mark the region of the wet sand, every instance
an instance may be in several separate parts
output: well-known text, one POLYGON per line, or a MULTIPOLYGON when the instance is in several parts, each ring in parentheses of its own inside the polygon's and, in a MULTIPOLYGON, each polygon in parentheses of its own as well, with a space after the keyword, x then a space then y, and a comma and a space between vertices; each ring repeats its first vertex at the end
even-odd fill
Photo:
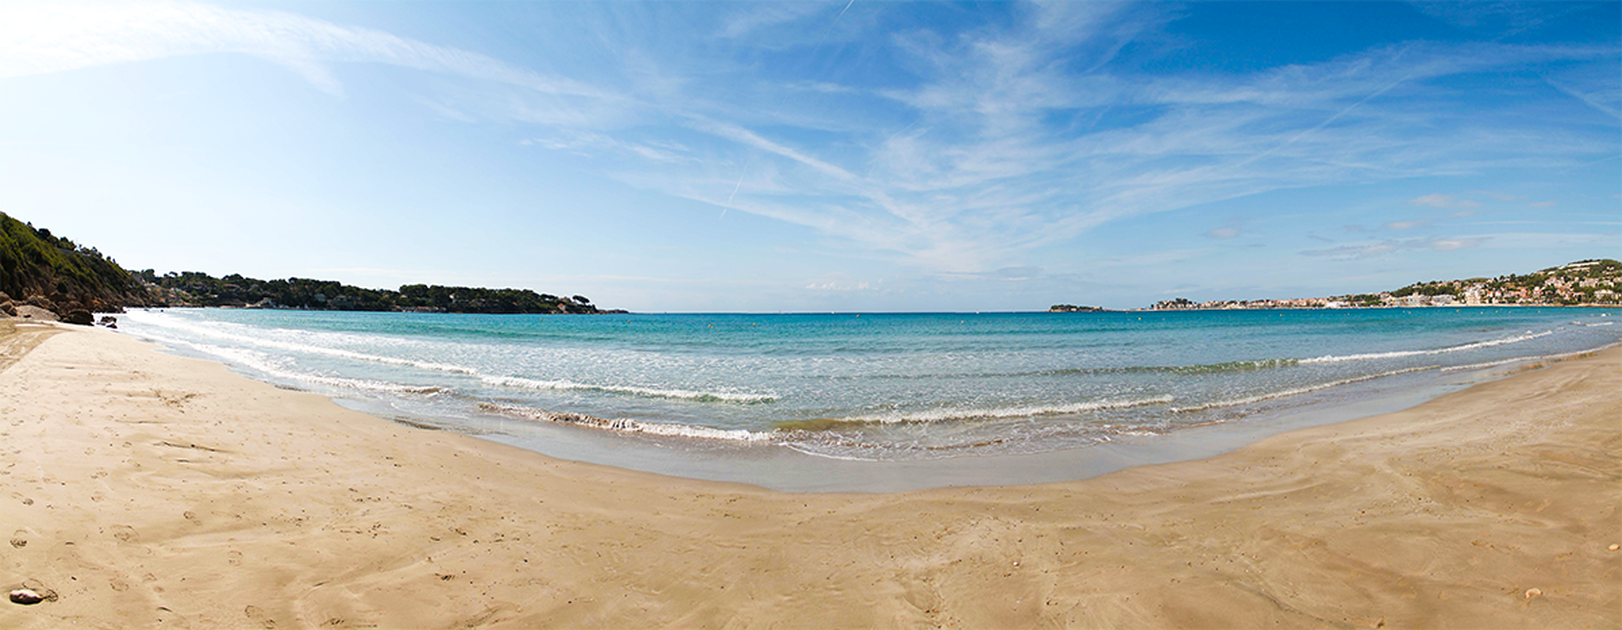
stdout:
POLYGON ((942 489, 890 494, 792 494, 726 483, 680 479, 562 460, 461 435, 410 428, 340 407, 324 398, 249 381, 214 363, 175 357, 109 331, 0 325, 0 535, 0 585, 55 594, 56 599, 28 607, 0 602, 0 628, 893 627, 1319 627, 1622 628, 1622 530, 1622 348, 1573 359, 1453 393, 1406 411, 1278 435, 1210 459, 1134 468, 1082 481, 1026 486, 942 489))

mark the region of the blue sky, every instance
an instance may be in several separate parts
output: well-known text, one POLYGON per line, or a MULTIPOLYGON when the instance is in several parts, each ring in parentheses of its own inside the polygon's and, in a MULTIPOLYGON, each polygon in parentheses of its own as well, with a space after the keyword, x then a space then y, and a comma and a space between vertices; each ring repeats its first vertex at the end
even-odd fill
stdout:
POLYGON ((1522 272, 1583 258, 1622 256, 1622 10, 1618 2, 903 3, 855 2, 0 3, 0 210, 97 247, 127 267, 335 279, 377 288, 417 282, 536 288, 638 311, 808 311, 1031 310, 1062 302, 1126 308, 1181 295, 1195 300, 1309 296, 1396 288, 1412 281, 1522 272))

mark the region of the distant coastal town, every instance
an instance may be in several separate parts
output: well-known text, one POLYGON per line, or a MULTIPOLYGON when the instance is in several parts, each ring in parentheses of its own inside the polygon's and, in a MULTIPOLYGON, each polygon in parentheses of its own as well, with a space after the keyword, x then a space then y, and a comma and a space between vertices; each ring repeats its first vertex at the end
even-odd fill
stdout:
POLYGON ((1191 301, 1183 297, 1157 302, 1146 310, 1217 310, 1240 309, 1424 307, 1510 305, 1527 306, 1622 306, 1622 263, 1608 258, 1579 261, 1525 275, 1512 274, 1491 278, 1420 282, 1388 292, 1337 296, 1281 299, 1191 301))
MULTIPOLYGON (((1242 300, 1216 300, 1197 302, 1181 297, 1157 302, 1143 310, 1163 311, 1184 310, 1306 309, 1484 306, 1501 305, 1528 306, 1622 306, 1622 262, 1611 259, 1593 259, 1574 262, 1524 275, 1512 274, 1489 278, 1481 277, 1458 280, 1419 282, 1392 291, 1324 297, 1242 300)), ((1056 304, 1048 312, 1090 312, 1107 310, 1099 307, 1056 304)))

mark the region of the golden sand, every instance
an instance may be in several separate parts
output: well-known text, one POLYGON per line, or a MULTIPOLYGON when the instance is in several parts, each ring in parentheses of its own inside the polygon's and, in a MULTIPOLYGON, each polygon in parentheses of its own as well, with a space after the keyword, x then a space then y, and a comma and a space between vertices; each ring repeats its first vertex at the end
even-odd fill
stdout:
POLYGON ((1571 360, 1453 393, 1407 411, 1281 435, 1211 459, 1139 468, 1069 483, 872 495, 794 494, 567 462, 461 435, 410 428, 234 375, 218 364, 171 356, 106 330, 12 330, 0 350, 22 358, 0 372, 0 539, 0 585, 55 593, 57 599, 28 607, 0 602, 0 628, 921 627, 1316 627, 1551 628, 1622 627, 1622 453, 1622 348, 1571 360))

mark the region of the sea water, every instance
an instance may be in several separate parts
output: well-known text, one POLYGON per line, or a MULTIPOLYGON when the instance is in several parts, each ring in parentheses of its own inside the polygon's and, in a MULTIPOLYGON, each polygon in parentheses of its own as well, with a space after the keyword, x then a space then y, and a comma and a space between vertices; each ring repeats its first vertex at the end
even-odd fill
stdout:
POLYGON ((1127 437, 1148 438, 1385 392, 1421 389, 1453 374, 1594 350, 1619 342, 1618 312, 1603 309, 1481 308, 961 314, 775 314, 487 315, 219 309, 135 310, 119 318, 120 331, 188 354, 220 360, 243 374, 281 386, 316 392, 401 421, 472 433, 511 432, 527 425, 552 426, 684 453, 780 448, 819 458, 897 462, 1036 453, 1082 448, 1127 437))

